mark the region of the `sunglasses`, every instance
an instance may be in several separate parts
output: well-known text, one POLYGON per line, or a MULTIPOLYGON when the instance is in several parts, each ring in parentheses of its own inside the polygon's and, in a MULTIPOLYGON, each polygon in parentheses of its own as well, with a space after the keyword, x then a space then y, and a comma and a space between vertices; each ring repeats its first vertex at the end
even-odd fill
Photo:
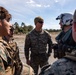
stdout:
POLYGON ((42 21, 37 21, 42 24, 44 22, 42 21))

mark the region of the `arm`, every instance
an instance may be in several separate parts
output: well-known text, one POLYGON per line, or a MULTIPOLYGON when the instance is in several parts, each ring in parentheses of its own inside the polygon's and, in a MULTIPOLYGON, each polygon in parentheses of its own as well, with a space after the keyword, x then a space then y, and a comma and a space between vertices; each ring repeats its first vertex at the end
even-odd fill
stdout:
POLYGON ((48 56, 50 56, 50 54, 52 51, 52 42, 50 34, 48 36, 48 56))

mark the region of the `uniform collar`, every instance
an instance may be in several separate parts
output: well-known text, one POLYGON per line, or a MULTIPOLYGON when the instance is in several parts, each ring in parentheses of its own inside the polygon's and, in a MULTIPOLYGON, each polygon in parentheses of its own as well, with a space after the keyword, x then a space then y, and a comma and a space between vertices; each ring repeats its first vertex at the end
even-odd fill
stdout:
POLYGON ((38 31, 35 30, 37 29, 34 29, 35 33, 39 34, 43 34, 44 32, 44 30, 38 31))

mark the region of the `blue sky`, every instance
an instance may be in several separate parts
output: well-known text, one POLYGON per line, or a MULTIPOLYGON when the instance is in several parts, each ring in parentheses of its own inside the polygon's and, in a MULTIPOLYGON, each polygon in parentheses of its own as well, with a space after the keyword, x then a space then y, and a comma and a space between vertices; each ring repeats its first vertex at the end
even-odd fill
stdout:
POLYGON ((22 21, 23 22, 27 25, 31 25, 34 26, 34 18, 37 16, 41 16, 44 20, 44 24, 43 28, 46 29, 46 28, 49 29, 60 29, 59 22, 59 21, 55 19, 56 17, 62 13, 72 13, 73 15, 75 8, 76 10, 76 0, 0 0, 0 6, 2 6, 6 8, 12 15, 12 19, 11 23, 14 24, 16 22, 18 22, 21 26, 22 21))

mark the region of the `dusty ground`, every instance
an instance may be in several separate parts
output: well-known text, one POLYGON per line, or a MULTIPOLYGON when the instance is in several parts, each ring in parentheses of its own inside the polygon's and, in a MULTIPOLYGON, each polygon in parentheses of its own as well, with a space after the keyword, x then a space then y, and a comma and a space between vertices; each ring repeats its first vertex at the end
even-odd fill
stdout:
MULTIPOLYGON (((24 54, 24 44, 25 38, 25 34, 23 35, 14 35, 14 38, 18 45, 20 50, 20 57, 22 62, 25 63, 26 63, 26 60, 24 54)), ((51 64, 58 59, 54 59, 53 55, 53 51, 51 55, 49 58, 49 63, 51 64)), ((53 43, 55 43, 55 37, 59 34, 57 33, 51 33, 51 35, 53 43)))

